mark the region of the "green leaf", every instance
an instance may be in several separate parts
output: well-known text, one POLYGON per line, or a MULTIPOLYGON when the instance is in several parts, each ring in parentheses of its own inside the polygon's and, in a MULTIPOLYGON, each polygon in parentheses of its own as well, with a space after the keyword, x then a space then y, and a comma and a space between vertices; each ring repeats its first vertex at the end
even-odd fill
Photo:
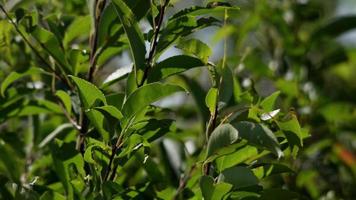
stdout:
POLYGON ((62 102, 65 108, 67 113, 68 113, 70 116, 72 107, 71 104, 71 98, 67 93, 62 90, 58 90, 56 93, 56 96, 59 97, 59 98, 62 102))
POLYGON ((247 191, 236 191, 232 192, 230 197, 232 198, 230 199, 243 200, 258 200, 259 195, 260 197, 259 193, 258 193, 254 191, 253 192, 247 191))
POLYGON ((197 20, 195 16, 187 15, 183 16, 171 19, 167 22, 167 26, 166 28, 162 30, 162 33, 156 49, 156 57, 157 57, 163 53, 165 49, 166 49, 178 39, 182 37, 184 37, 196 31, 215 24, 219 22, 221 22, 220 21, 214 18, 201 18, 197 20))
POLYGON ((315 39, 319 38, 322 36, 336 37, 337 36, 348 31, 356 28, 355 24, 356 22, 356 16, 354 15, 350 15, 348 16, 344 16, 336 18, 330 21, 326 24, 321 27, 316 31, 313 33, 312 37, 315 39))
POLYGON ((298 82, 296 81, 287 80, 283 79, 280 79, 275 82, 277 88, 284 94, 291 97, 298 97, 299 91, 298 82))
POLYGON ((84 36, 89 37, 90 29, 91 29, 90 24, 91 17, 88 15, 86 16, 77 16, 74 21, 70 24, 66 30, 63 40, 63 43, 64 47, 68 47, 69 44, 75 39, 79 37, 83 37, 84 36))
MULTIPOLYGON (((119 30, 114 36, 108 36, 107 40, 106 40, 104 45, 101 50, 99 50, 97 51, 101 53, 96 54, 99 55, 98 58, 97 65, 101 67, 102 67, 110 63, 111 60, 115 58, 114 57, 119 55, 129 48, 129 46, 126 42, 126 41, 116 41, 117 39, 117 37, 122 37, 122 40, 126 40, 120 34, 124 35, 124 31, 122 29, 122 34, 119 30)), ((113 84, 114 82, 115 81, 110 81, 110 84, 113 84)))
POLYGON ((89 145, 85 151, 84 156, 84 160, 88 163, 92 164, 96 164, 96 168, 97 167, 101 170, 109 161, 110 154, 106 151, 111 150, 108 148, 104 146, 106 145, 97 143, 93 143, 89 145))
POLYGON ((255 147, 247 145, 247 146, 244 147, 239 149, 232 153, 218 158, 216 160, 216 165, 219 172, 220 170, 220 172, 228 168, 235 166, 248 160, 258 155, 258 149, 255 147))
MULTIPOLYGON (((100 108, 106 107, 107 106, 103 106, 98 108, 98 107, 91 109, 87 110, 85 113, 90 121, 91 123, 100 134, 100 135, 105 142, 108 142, 109 140, 116 132, 117 127, 116 126, 118 123, 118 119, 116 119, 120 117, 119 113, 116 117, 114 117, 106 111, 100 108)), ((114 108, 113 106, 110 107, 114 108)))
POLYGON ((39 100, 26 100, 18 102, 13 105, 17 106, 10 111, 11 112, 6 113, 7 117, 22 116, 36 115, 40 114, 51 113, 58 114, 62 113, 62 111, 60 107, 55 103, 42 99, 37 99, 39 100))
POLYGON ((67 54, 70 66, 72 67, 73 75, 77 76, 78 73, 83 73, 88 71, 89 61, 89 54, 84 52, 83 50, 77 49, 69 49, 67 54))
POLYGON ((114 93, 107 95, 106 98, 108 105, 110 105, 114 106, 119 110, 121 110, 123 103, 125 99, 125 94, 123 93, 114 93))
POLYGON ((82 156, 75 149, 75 143, 65 143, 57 139, 50 146, 53 162, 53 166, 57 176, 62 183, 65 190, 69 198, 73 198, 73 186, 71 183, 72 178, 71 175, 71 169, 73 166, 76 172, 76 176, 81 176, 83 179, 85 176, 84 165, 84 161, 82 156))
POLYGON ((99 187, 102 187, 102 189, 104 197, 100 197, 103 199, 124 200, 121 197, 122 195, 125 190, 124 187, 120 184, 116 182, 110 181, 106 181, 99 187))
POLYGON ((217 30, 217 31, 213 37, 212 40, 213 45, 215 45, 219 42, 224 39, 226 39, 235 32, 236 32, 236 27, 232 25, 224 25, 224 26, 217 30))
POLYGON ((233 95, 235 102, 240 102, 241 100, 242 90, 239 82, 237 77, 235 76, 233 76, 233 95))
POLYGON ((291 146, 297 145, 298 147, 302 147, 303 145, 302 141, 303 137, 303 133, 301 129, 300 125, 297 118, 294 114, 290 114, 291 117, 292 118, 287 121, 281 121, 277 123, 279 127, 283 132, 287 138, 288 142, 291 146))
POLYGON ((128 67, 127 66, 119 68, 110 74, 103 82, 101 86, 101 88, 105 88, 116 83, 121 80, 127 77, 130 72, 131 72, 132 68, 133 67, 128 67))
POLYGON ((224 103, 228 104, 233 94, 234 84, 233 79, 233 75, 231 69, 228 67, 224 67, 223 69, 222 76, 223 78, 220 86, 219 97, 219 101, 226 102, 224 103))
POLYGON ((65 53, 55 35, 51 32, 45 29, 40 27, 36 27, 32 33, 31 31, 31 35, 39 42, 46 52, 50 54, 57 62, 61 67, 62 70, 68 73, 72 72, 73 70, 69 65, 66 59, 65 53))
POLYGON ((144 140, 142 136, 137 134, 131 134, 126 141, 125 144, 124 150, 121 153, 120 151, 119 157, 123 157, 125 156, 130 157, 131 155, 132 154, 138 150, 140 148, 136 148, 144 143, 144 140))
POLYGON ((17 80, 26 76, 43 73, 45 72, 39 68, 32 67, 27 70, 23 72, 12 72, 7 76, 6 77, 2 82, 1 87, 1 94, 4 98, 5 95, 5 92, 8 87, 14 82, 17 80))
POLYGON ((212 155, 217 151, 222 148, 232 144, 233 143, 238 139, 238 132, 234 127, 229 124, 224 124, 219 126, 214 130, 209 138, 207 149, 207 154, 206 158, 210 157, 212 155))
POLYGON ((162 177, 164 177, 164 174, 161 172, 159 167, 160 163, 155 162, 152 157, 151 158, 150 156, 146 158, 144 163, 143 166, 148 175, 149 179, 151 182, 156 184, 163 183, 167 184, 168 181, 164 180, 162 180, 162 177))
POLYGON ((1 153, 0 160, 0 174, 4 174, 15 183, 20 183, 20 177, 24 168, 23 158, 19 157, 18 156, 18 152, 13 149, 10 145, 5 143, 1 138, 0 140, 0 155, 1 153))
POLYGON ((290 200, 301 200, 306 199, 297 193, 292 191, 281 189, 264 189, 262 193, 260 198, 258 199, 263 200, 273 200, 277 199, 290 200))
POLYGON ((104 9, 102 12, 100 21, 98 25, 97 34, 97 43, 100 48, 107 40, 110 35, 111 31, 119 23, 114 23, 116 19, 117 21, 118 19, 118 17, 115 10, 115 7, 111 1, 104 9))
POLYGON ((78 89, 80 98, 82 102, 84 108, 87 109, 91 108, 96 102, 98 100, 106 105, 106 99, 104 95, 96 86, 89 82, 85 80, 74 76, 70 76, 70 77, 74 82, 76 85, 78 89))
POLYGON ((251 144, 261 148, 266 149, 272 152, 280 158, 280 157, 284 155, 279 146, 279 144, 276 137, 270 129, 265 126, 261 124, 257 124, 252 122, 243 121, 232 125, 238 130, 240 136, 244 139, 245 139, 251 144))
POLYGON ((128 38, 130 47, 131 54, 133 58, 136 75, 136 80, 138 83, 141 81, 144 70, 146 66, 145 62, 145 58, 146 50, 144 42, 144 38, 140 29, 139 28, 138 23, 135 18, 135 16, 127 5, 121 0, 114 0, 115 6, 116 11, 123 26, 126 34, 128 38))
POLYGON ((186 87, 194 99, 195 103, 196 106, 199 112, 201 118, 203 119, 202 122, 203 127, 205 127, 206 124, 205 124, 209 119, 209 109, 206 107, 205 102, 206 92, 202 86, 195 80, 191 78, 186 77, 188 76, 181 75, 180 77, 185 83, 186 87))
POLYGON ((256 176, 260 179, 276 174, 287 173, 295 173, 294 171, 287 166, 282 164, 274 163, 269 163, 265 164, 260 164, 263 165, 253 169, 253 170, 256 176))
POLYGON ((208 59, 212 53, 212 51, 208 45, 197 39, 190 39, 186 40, 181 40, 176 47, 184 51, 185 53, 193 55, 199 58, 206 64, 208 61, 208 59))
POLYGON ((159 81, 175 74, 177 74, 196 67, 200 67, 205 65, 203 61, 197 58, 185 55, 177 55, 179 56, 174 56, 167 58, 167 59, 160 62, 152 68, 152 69, 149 74, 148 81, 149 83, 159 81))
POLYGON ((66 129, 71 128, 73 128, 73 125, 70 123, 64 123, 66 124, 62 124, 56 127, 53 131, 48 134, 47 135, 38 145, 39 148, 43 148, 45 146, 55 138, 66 129))
POLYGON ((277 91, 275 92, 269 96, 264 99, 260 104, 260 106, 265 110, 263 111, 269 112, 273 110, 274 108, 275 103, 277 99, 280 94, 280 91, 277 91))
POLYGON ((218 89, 216 88, 210 88, 210 89, 207 94, 205 99, 205 103, 206 105, 209 109, 210 113, 215 113, 215 111, 218 101, 217 103, 218 89))
POLYGON ((203 7, 195 6, 182 10, 172 16, 172 18, 175 18, 186 15, 198 16, 205 15, 223 15, 226 9, 228 12, 234 12, 239 11, 239 8, 237 7, 222 6, 208 7, 203 7))
POLYGON ((123 0, 132 11, 134 13, 137 20, 142 19, 147 14, 150 9, 151 6, 150 1, 140 0, 135 1, 129 0, 123 0))
POLYGON ((56 192, 52 191, 47 191, 43 193, 39 199, 40 200, 66 200, 66 197, 56 192))
POLYGON ((207 158, 206 157, 205 163, 211 162, 221 157, 225 157, 223 156, 231 154, 233 153, 239 149, 246 145, 247 141, 240 141, 242 142, 232 144, 219 149, 211 156, 207 158))
POLYGON ((172 131, 175 127, 175 125, 174 120, 168 119, 163 119, 159 120, 155 119, 149 119, 149 120, 145 122, 139 123, 131 128, 137 130, 137 134, 142 135, 144 139, 145 139, 149 142, 151 142, 155 140, 172 131))
POLYGON ((127 79, 126 80, 126 85, 125 92, 126 96, 128 96, 134 92, 138 87, 138 85, 136 81, 135 75, 135 71, 131 71, 128 75, 127 79))
POLYGON ((218 178, 218 182, 226 182, 232 184, 235 190, 236 189, 257 185, 259 181, 258 180, 251 170, 245 167, 240 166, 236 166, 224 170, 219 176, 218 178))
POLYGON ((200 179, 200 186, 202 194, 205 200, 219 200, 224 199, 224 196, 232 189, 232 185, 231 185, 227 183, 221 182, 217 184, 214 184, 214 179, 210 176, 202 176, 200 179))
POLYGON ((170 95, 176 92, 186 91, 181 87, 176 85, 166 84, 156 83, 152 83, 143 86, 134 91, 127 99, 123 106, 122 111, 123 114, 126 120, 130 119, 147 106, 156 101, 162 98, 170 95))
POLYGON ((122 113, 115 107, 110 105, 105 105, 107 106, 95 107, 93 109, 97 110, 105 115, 109 115, 114 118, 118 120, 122 119, 123 117, 122 113))
POLYGON ((253 105, 249 108, 248 113, 248 119, 251 119, 255 121, 256 122, 260 122, 260 108, 259 108, 255 105, 253 105))

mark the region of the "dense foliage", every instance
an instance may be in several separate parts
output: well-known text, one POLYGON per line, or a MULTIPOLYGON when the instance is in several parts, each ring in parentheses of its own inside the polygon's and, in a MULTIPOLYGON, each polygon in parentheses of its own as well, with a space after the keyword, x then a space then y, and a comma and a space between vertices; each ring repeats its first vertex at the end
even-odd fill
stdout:
POLYGON ((270 200, 279 199, 352 199, 356 194, 355 122, 356 118, 355 99, 355 52, 351 47, 343 46, 336 38, 343 33, 355 27, 356 16, 332 17, 337 2, 326 1, 262 0, 200 1, 170 0, 113 0, 33 1, 0 1, 0 199, 212 199, 270 200))

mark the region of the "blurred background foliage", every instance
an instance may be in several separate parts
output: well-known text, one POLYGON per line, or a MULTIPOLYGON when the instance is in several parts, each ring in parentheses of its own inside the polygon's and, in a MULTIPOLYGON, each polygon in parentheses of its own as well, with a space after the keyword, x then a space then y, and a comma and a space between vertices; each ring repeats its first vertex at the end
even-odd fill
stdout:
MULTIPOLYGON (((210 27, 196 32, 190 37, 197 37, 208 44, 213 50, 212 61, 216 61, 223 56, 223 40, 227 37, 227 63, 237 78, 242 91, 253 91, 264 98, 278 89, 282 92, 277 106, 286 112, 295 113, 301 124, 309 130, 310 136, 304 141, 304 145, 296 160, 283 160, 297 173, 273 177, 264 182, 270 186, 279 185, 300 193, 311 199, 353 199, 356 195, 356 72, 356 36, 352 29, 356 28, 356 2, 352 0, 327 1, 323 0, 233 0, 225 2, 238 6, 240 11, 229 16, 228 23, 222 27, 210 27)), ((50 149, 41 149, 40 143, 44 137, 66 121, 62 116, 54 115, 46 121, 28 113, 37 111, 21 109, 17 111, 5 105, 6 101, 0 98, 0 157, 7 162, 0 162, 0 191, 8 179, 26 181, 38 179, 33 175, 40 174, 45 175, 48 180, 53 179, 53 170, 40 167, 51 162, 49 154, 50 149), (24 117, 4 121, 16 113, 21 112, 24 117), (6 165, 12 166, 9 172, 6 165)), ((87 2, 83 0, 18 0, 2 1, 8 11, 16 11, 16 18, 24 14, 22 8, 39 14, 37 18, 29 13, 23 23, 39 23, 54 32, 58 32, 57 36, 67 37, 68 44, 80 49, 88 49, 89 20, 84 17, 76 25, 79 37, 74 39, 64 35, 64 31, 72 28, 70 24, 80 16, 88 15, 87 2)), ((31 53, 31 50, 16 33, 13 26, 4 19, 0 21, 0 80, 4 80, 11 71, 23 72, 38 61, 31 53)), ((201 118, 198 113, 199 106, 194 105, 192 97, 175 96, 175 98, 159 102, 159 106, 168 107, 174 106, 177 113, 177 127, 185 130, 180 137, 169 135, 171 139, 161 144, 174 148, 182 148, 182 144, 189 146, 192 141, 191 137, 202 131, 201 118)), ((102 70, 98 72, 96 82, 102 82, 110 74, 116 70, 131 63, 127 49, 123 48, 113 48, 112 54, 118 55, 106 60, 98 60, 102 70)), ((190 71, 177 81, 185 79, 193 85, 206 89, 210 87, 206 70, 198 68, 190 71)), ((36 82, 36 74, 31 85, 24 80, 16 83, 23 86, 23 95, 31 94, 34 100, 38 96, 30 90, 45 90, 40 95, 49 95, 47 89, 36 82)), ((206 1, 176 0, 171 2, 175 6, 168 9, 167 17, 181 9, 193 5, 202 5, 206 1)), ((80 55, 74 53, 78 74, 87 71, 87 55, 84 50, 80 55)), ((57 136, 64 141, 75 141, 75 130, 64 128, 65 133, 57 136)), ((140 177, 143 171, 129 178, 121 176, 120 181, 127 181, 128 185, 142 183, 140 177)), ((179 166, 184 159, 184 163, 195 162, 180 155, 175 155, 176 165, 158 167, 163 168, 179 166)), ((172 47, 160 57, 160 60, 179 53, 179 49, 172 47)), ((118 84, 106 90, 120 91, 125 84, 118 84)), ((47 102, 41 102, 55 112, 58 108, 47 102)), ((178 174, 172 173, 167 181, 179 179, 178 174)), ((127 174, 138 169, 126 168, 127 174)), ((141 25, 144 30, 147 26, 147 22, 143 21, 141 25)), ((199 137, 195 137, 192 142, 199 143, 199 137)), ((31 99, 20 99, 31 103, 31 99)), ((10 89, 7 94, 15 92, 10 89)))

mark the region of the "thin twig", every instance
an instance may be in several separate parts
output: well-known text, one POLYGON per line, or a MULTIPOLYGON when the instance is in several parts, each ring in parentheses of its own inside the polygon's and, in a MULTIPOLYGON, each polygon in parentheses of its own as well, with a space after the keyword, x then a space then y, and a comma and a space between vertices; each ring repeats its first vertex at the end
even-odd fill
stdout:
POLYGON ((156 50, 158 43, 158 38, 159 34, 163 21, 166 8, 168 5, 168 1, 166 0, 164 4, 162 5, 161 6, 159 18, 157 25, 157 27, 154 22, 154 34, 153 41, 151 42, 149 54, 147 61, 146 67, 141 81, 138 87, 141 87, 144 83, 148 77, 148 74, 151 67, 152 69, 153 60, 156 50))
POLYGON ((196 164, 193 164, 190 169, 186 176, 181 177, 179 184, 179 187, 178 187, 176 192, 173 198, 173 200, 175 200, 179 197, 180 193, 184 190, 188 181, 191 177, 193 173, 193 172, 196 168, 196 164))
MULTIPOLYGON (((158 37, 163 21, 166 8, 168 5, 168 1, 166 0, 164 4, 162 5, 160 11, 159 20, 156 27, 154 24, 154 35, 153 40, 151 44, 149 55, 148 57, 146 66, 143 77, 141 81, 138 86, 139 88, 143 85, 145 81, 148 77, 149 70, 152 66, 153 59, 156 49, 158 42, 158 37)), ((113 146, 108 166, 105 173, 104 178, 103 180, 106 181, 109 176, 111 169, 112 164, 114 159, 117 152, 121 147, 123 143, 122 141, 122 137, 125 131, 122 131, 122 132, 115 145, 116 146, 113 146)), ((114 179, 116 171, 116 167, 114 167, 115 170, 111 173, 110 179, 114 179)))
MULTIPOLYGON (((117 140, 116 144, 113 146, 109 162, 108 166, 107 166, 103 180, 104 181, 106 181, 109 176, 113 162, 114 159, 117 151, 123 144, 122 140, 123 136, 123 134, 122 132, 117 140)), ((114 176, 115 176, 115 171, 113 171, 111 177, 114 176)))
MULTIPOLYGON (((206 142, 208 142, 210 135, 217 125, 218 109, 218 104, 216 104, 214 112, 212 113, 207 127, 206 134, 207 139, 206 142)), ((226 62, 227 46, 227 40, 228 39, 224 38, 224 53, 222 63, 222 67, 223 71, 226 66, 226 62)), ((218 87, 218 91, 216 97, 216 102, 220 101, 219 100, 221 87, 222 87, 223 79, 223 75, 221 75, 218 87)), ((209 175, 210 173, 211 163, 209 162, 203 166, 203 171, 205 175, 209 175)), ((224 26, 226 26, 228 16, 227 9, 225 9, 224 16, 224 26)))
POLYGON ((89 82, 93 82, 94 74, 95 76, 96 68, 97 56, 96 56, 98 41, 98 29, 102 14, 106 4, 106 0, 98 0, 96 1, 95 12, 94 31, 92 36, 90 38, 90 44, 91 48, 90 55, 90 65, 89 69, 88 80, 89 82))
MULTIPOLYGON (((101 16, 106 4, 106 0, 97 0, 95 4, 95 16, 94 27, 94 31, 89 40, 90 44, 89 66, 89 71, 87 79, 89 82, 93 82, 94 77, 96 70, 97 56, 98 28, 101 18, 101 16)), ((79 135, 77 141, 77 150, 78 150, 83 154, 84 154, 85 148, 84 146, 86 134, 87 134, 89 126, 89 120, 85 114, 85 112, 82 108, 81 115, 81 127, 79 135)))

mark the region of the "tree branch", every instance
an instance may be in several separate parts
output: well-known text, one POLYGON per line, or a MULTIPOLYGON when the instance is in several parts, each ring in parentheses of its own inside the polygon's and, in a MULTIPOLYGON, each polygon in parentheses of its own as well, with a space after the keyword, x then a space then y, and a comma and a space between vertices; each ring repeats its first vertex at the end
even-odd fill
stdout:
MULTIPOLYGON (((143 85, 145 81, 148 77, 149 70, 152 66, 153 59, 156 49, 158 42, 158 36, 163 22, 166 6, 167 8, 169 0, 166 0, 164 4, 162 5, 161 6, 158 23, 156 27, 154 22, 154 35, 153 40, 151 43, 149 54, 147 61, 146 66, 143 77, 141 81, 138 86, 139 88, 143 85)), ((123 133, 121 133, 121 134, 112 150, 111 156, 110 157, 109 164, 106 170, 103 181, 104 180, 105 182, 109 176, 111 169, 112 164, 116 154, 122 145, 122 137, 123 133)), ((114 170, 109 178, 112 179, 115 177, 116 170, 114 170)), ((116 169, 116 167, 113 168, 116 169)))
POLYGON ((148 77, 149 70, 153 67, 153 58, 155 54, 158 42, 158 37, 163 21, 166 8, 168 5, 168 0, 166 0, 164 4, 162 5, 161 6, 158 23, 156 27, 154 22, 154 34, 153 41, 151 42, 149 54, 147 61, 147 62, 143 77, 138 87, 141 87, 144 83, 148 77))
MULTIPOLYGON (((106 4, 106 0, 97 0, 95 4, 95 12, 94 31, 92 35, 91 35, 89 39, 90 45, 89 66, 89 71, 87 79, 89 82, 93 82, 94 76, 96 71, 97 55, 96 57, 97 48, 98 32, 98 28, 101 18, 101 16, 106 4)), ((81 115, 81 127, 79 135, 77 141, 77 150, 78 150, 83 154, 84 154, 85 148, 84 146, 86 134, 87 134, 89 126, 89 120, 85 114, 85 112, 82 108, 81 115)))

